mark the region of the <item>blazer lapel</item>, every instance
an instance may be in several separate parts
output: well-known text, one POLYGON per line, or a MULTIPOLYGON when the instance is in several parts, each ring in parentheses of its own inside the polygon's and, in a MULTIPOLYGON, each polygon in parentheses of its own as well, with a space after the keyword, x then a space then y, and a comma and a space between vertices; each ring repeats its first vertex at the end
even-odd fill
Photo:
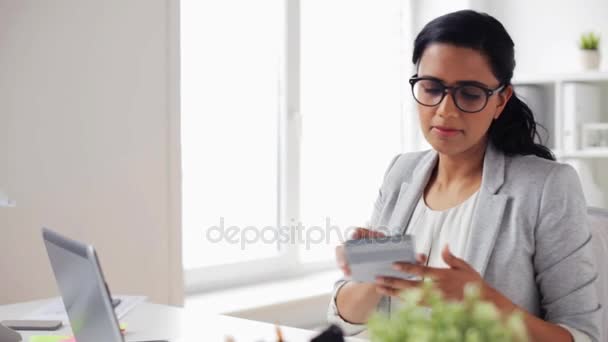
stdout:
POLYGON ((403 182, 400 187, 398 197, 395 204, 394 209, 388 224, 388 228, 393 232, 400 232, 400 234, 404 234, 414 210, 426 186, 436 164, 438 155, 435 151, 431 151, 423 157, 418 165, 414 170, 411 178, 403 182))
POLYGON ((477 205, 472 223, 470 239, 468 245, 464 258, 469 264, 483 276, 499 232, 508 200, 508 196, 497 193, 504 182, 505 162, 505 155, 495 149, 490 142, 484 158, 484 166, 481 186, 477 205))

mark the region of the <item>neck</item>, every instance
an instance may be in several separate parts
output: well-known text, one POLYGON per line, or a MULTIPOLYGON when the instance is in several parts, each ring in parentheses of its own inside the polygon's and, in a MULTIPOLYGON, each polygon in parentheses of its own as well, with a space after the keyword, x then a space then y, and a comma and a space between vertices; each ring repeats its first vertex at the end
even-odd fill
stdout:
POLYGON ((442 187, 448 187, 459 184, 479 181, 482 175, 485 152, 488 141, 484 140, 464 152, 454 155, 448 155, 439 153, 439 159, 436 171, 435 180, 442 187))

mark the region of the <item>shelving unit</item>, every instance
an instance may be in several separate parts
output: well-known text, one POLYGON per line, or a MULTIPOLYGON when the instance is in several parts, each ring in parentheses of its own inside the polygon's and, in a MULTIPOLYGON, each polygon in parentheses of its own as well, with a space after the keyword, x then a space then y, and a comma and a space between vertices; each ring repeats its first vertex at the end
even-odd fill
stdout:
MULTIPOLYGON (((580 147, 581 127, 576 123, 583 119, 572 116, 572 107, 576 108, 575 114, 584 116, 585 111, 579 103, 585 104, 584 100, 577 102, 565 104, 566 101, 572 101, 572 84, 594 85, 600 96, 595 96, 597 102, 594 106, 599 106, 599 121, 593 120, 599 123, 608 123, 608 72, 602 71, 558 74, 535 74, 515 75, 513 82, 517 94, 532 108, 536 119, 546 130, 540 129, 539 132, 544 141, 554 152, 559 161, 571 164, 577 169, 587 198, 588 204, 594 206, 607 207, 608 201, 608 174, 605 170, 608 165, 608 146, 603 147, 584 148, 580 147), (570 88, 570 92, 566 94, 566 88, 570 88)), ((584 97, 588 95, 584 91, 579 94, 584 97)))
POLYGON ((571 73, 557 74, 516 74, 511 82, 516 85, 522 85, 551 84, 569 82, 608 82, 608 71, 588 71, 584 72, 571 73))
POLYGON ((608 158, 608 149, 591 149, 583 150, 568 152, 564 152, 560 150, 554 150, 553 151, 557 158, 561 160, 574 159, 591 159, 608 158))

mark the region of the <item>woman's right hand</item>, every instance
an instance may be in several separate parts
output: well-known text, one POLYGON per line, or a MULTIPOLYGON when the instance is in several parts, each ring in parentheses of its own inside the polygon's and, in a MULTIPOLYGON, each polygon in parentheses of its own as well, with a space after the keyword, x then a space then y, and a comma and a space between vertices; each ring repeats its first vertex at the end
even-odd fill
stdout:
MULTIPOLYGON (((338 245, 335 250, 336 256, 336 261, 338 266, 343 272, 344 276, 349 277, 351 273, 347 260, 346 260, 344 244, 338 245)), ((377 238, 387 236, 383 233, 378 231, 374 231, 366 228, 357 228, 349 239, 356 240, 366 238, 377 238)))
MULTIPOLYGON (((375 311, 382 296, 378 289, 378 284, 372 283, 346 282, 336 294, 335 301, 340 316, 346 321, 357 324, 362 324, 366 323, 370 315, 375 311)), ((350 277, 351 271, 345 256, 345 248, 343 244, 336 247, 336 260, 339 268, 342 270, 345 277, 350 277)), ((387 237, 383 232, 370 230, 365 228, 357 228, 352 235, 351 239, 374 238, 387 237)), ((418 262, 425 261, 419 257, 418 262)))

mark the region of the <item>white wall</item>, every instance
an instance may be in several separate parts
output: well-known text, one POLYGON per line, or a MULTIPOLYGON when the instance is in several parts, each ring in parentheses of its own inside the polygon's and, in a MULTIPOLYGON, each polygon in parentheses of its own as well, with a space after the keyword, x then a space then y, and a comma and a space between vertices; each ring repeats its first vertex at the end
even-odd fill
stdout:
POLYGON ((424 26, 430 21, 442 15, 459 10, 472 8, 474 1, 485 1, 483 0, 412 0, 412 5, 414 25, 414 31, 412 41, 424 26))
POLYGON ((41 239, 40 227, 49 226, 73 237, 91 242, 97 247, 110 287, 114 293, 146 294, 155 302, 180 304, 182 300, 181 239, 179 212, 179 134, 177 96, 177 37, 176 24, 177 3, 169 0, 54 0, 0 0, 0 185, 17 204, 17 208, 0 208, 0 304, 56 295, 56 289, 41 239))
POLYGON ((608 1, 602 0, 536 0, 532 1, 522 0, 477 0, 476 9, 486 11, 501 21, 515 42, 517 67, 515 73, 560 73, 580 70, 579 66, 578 41, 581 33, 591 31, 601 33, 600 51, 603 56, 602 68, 608 67, 606 60, 608 56, 608 1))
POLYGON ((604 57, 602 67, 608 68, 608 16, 608 1, 602 0, 581 0, 577 1, 565 0, 506 0, 411 0, 415 11, 414 20, 415 35, 429 21, 441 15, 458 10, 468 8, 489 13, 501 21, 515 42, 517 66, 516 71, 520 73, 555 73, 579 71, 578 41, 581 33, 589 31, 594 31, 603 35, 600 43, 601 53, 604 57))

